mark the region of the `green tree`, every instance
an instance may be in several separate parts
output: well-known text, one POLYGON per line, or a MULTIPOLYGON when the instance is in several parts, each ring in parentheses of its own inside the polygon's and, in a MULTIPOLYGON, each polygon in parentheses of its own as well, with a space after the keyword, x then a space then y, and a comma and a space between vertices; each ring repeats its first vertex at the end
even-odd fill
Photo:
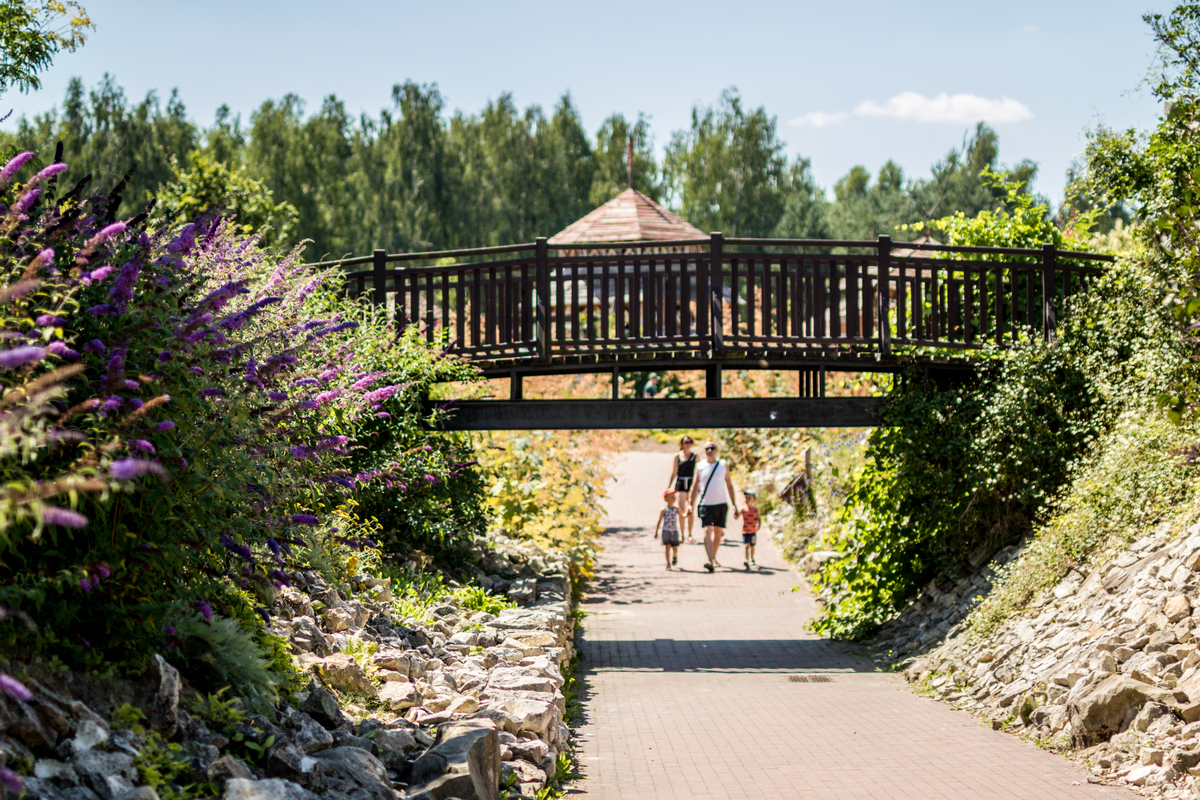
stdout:
POLYGON ((589 195, 589 204, 594 207, 608 201, 625 189, 628 185, 629 173, 627 168, 629 139, 633 144, 632 187, 659 203, 663 198, 663 187, 653 149, 653 141, 648 117, 640 112, 636 122, 632 123, 621 114, 615 112, 605 120, 597 132, 594 152, 595 174, 589 195))
POLYGON ((38 74, 50 66, 53 56, 63 50, 72 52, 85 43, 87 33, 95 27, 81 5, 73 0, 0 0, 0 93, 16 85, 22 92, 39 89, 41 84, 38 74))
POLYGON ((747 114, 736 88, 723 91, 716 107, 693 107, 690 129, 673 133, 663 163, 669 197, 685 219, 704 230, 720 230, 728 236, 755 237, 771 236, 782 216, 787 199, 794 190, 794 171, 789 168, 782 141, 776 134, 776 120, 761 107, 747 114))
MULTIPOLYGON (((1194 329, 1200 321, 1200 198, 1200 62, 1200 3, 1179 4, 1168 15, 1148 14, 1143 17, 1158 43, 1156 59, 1147 80, 1154 95, 1163 103, 1164 113, 1154 130, 1147 135, 1132 129, 1116 131, 1101 126, 1089 133, 1085 173, 1080 182, 1084 192, 1103 206, 1114 203, 1129 203, 1144 223, 1139 234, 1143 245, 1162 267, 1166 285, 1154 288, 1163 303, 1171 309, 1180 323, 1194 329)), ((1193 370, 1171 390, 1160 397, 1175 422, 1194 415, 1200 406, 1200 378, 1193 370)), ((1195 348, 1195 337, 1187 339, 1195 348)))
POLYGON ((830 205, 826 199, 824 193, 815 183, 812 177, 809 159, 797 159, 792 166, 792 179, 793 191, 787 199, 781 216, 772 234, 779 238, 830 238, 830 229, 827 217, 830 205))
POLYGON ((210 209, 218 209, 235 220, 242 235, 263 231, 265 244, 290 243, 295 233, 297 212, 288 202, 277 203, 263 183, 245 174, 242 170, 230 167, 197 150, 188 157, 188 170, 176 167, 175 180, 161 187, 158 193, 158 213, 165 218, 192 219, 210 209))
POLYGON ((297 95, 289 94, 279 101, 268 100, 253 114, 246 158, 249 172, 264 183, 276 200, 291 204, 298 211, 297 230, 301 236, 312 241, 307 253, 311 258, 339 257, 353 250, 347 234, 356 215, 352 190, 347 180, 354 170, 351 161, 354 151, 350 118, 342 102, 334 96, 326 97, 318 114, 304 119, 304 103, 297 95))
POLYGON ((1011 168, 1006 169, 999 166, 999 138, 995 130, 983 122, 979 122, 970 138, 964 138, 961 148, 951 149, 945 158, 934 165, 930 178, 916 182, 910 189, 914 210, 914 219, 924 222, 960 212, 971 217, 982 211, 998 209, 1005 201, 1007 193, 987 180, 984 173, 1003 171, 1026 191, 1036 175, 1037 165, 1027 159, 1011 168))
POLYGON ((834 239, 874 239, 880 234, 893 234, 900 226, 914 219, 913 201, 905 185, 902 169, 891 160, 883 165, 874 184, 868 171, 863 166, 855 166, 834 185, 834 201, 827 210, 826 216, 829 233, 834 239))
POLYGON ((0 145, 6 149, 33 150, 46 155, 52 154, 58 140, 64 144, 64 161, 70 166, 62 178, 68 184, 91 174, 93 188, 108 192, 127 176, 118 215, 127 218, 141 211, 162 184, 174 178, 174 163, 181 163, 196 146, 199 137, 198 126, 188 118, 186 109, 177 92, 173 90, 164 108, 155 92, 151 91, 138 103, 132 104, 110 74, 106 75, 90 92, 85 90, 81 80, 74 78, 68 84, 62 108, 20 120, 14 133, 0 134, 0 145))

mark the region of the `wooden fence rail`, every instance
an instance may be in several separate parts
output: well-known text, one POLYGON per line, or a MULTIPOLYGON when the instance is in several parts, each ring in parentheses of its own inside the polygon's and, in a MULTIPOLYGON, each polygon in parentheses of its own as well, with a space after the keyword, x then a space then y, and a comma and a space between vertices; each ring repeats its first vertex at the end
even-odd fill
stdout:
POLYGON ((736 239, 715 233, 704 239, 643 243, 549 245, 544 238, 527 245, 392 255, 378 249, 372 256, 327 263, 371 267, 345 273, 348 292, 369 293, 405 323, 421 325, 429 339, 448 328, 453 351, 466 359, 494 364, 545 363, 576 355, 615 360, 638 353, 693 352, 711 358, 733 353, 755 358, 821 356, 834 351, 874 353, 881 357, 939 349, 967 350, 1015 340, 1024 329, 1051 336, 1063 301, 1097 275, 1110 256, 1061 251, 1048 244, 1039 249, 959 247, 892 242, 886 235, 875 241, 736 239), (466 263, 427 263, 467 258, 466 263))

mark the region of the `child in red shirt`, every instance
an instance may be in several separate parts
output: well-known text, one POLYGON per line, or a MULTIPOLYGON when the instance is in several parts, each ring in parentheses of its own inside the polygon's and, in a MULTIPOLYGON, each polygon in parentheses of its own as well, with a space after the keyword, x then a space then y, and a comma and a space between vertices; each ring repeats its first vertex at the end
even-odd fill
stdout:
POLYGON ((734 518, 742 518, 742 534, 745 553, 744 568, 749 570, 752 566, 756 566, 754 555, 755 555, 756 538, 760 523, 760 513, 756 506, 757 500, 755 490, 745 490, 743 494, 746 506, 735 511, 734 518))

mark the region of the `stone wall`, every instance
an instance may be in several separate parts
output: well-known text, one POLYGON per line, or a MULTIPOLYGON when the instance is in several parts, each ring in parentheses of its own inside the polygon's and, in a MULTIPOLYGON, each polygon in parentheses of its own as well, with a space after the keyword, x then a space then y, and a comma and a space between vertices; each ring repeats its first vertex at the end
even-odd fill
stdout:
MULTIPOLYGON (((1200 786, 1200 579, 1200 524, 1181 531, 1167 523, 1088 573, 1074 571, 987 637, 973 637, 964 620, 995 577, 990 567, 959 583, 932 585, 902 615, 885 626, 872 643, 879 664, 899 664, 915 686, 981 717, 986 722, 1078 760, 1093 774, 1092 781, 1137 786, 1143 794, 1168 798, 1193 797, 1200 786)), ((1001 555, 1002 562, 1020 555, 1014 547, 1001 555)))
MULTIPOLYGON (((300 669, 311 678, 308 688, 281 706, 272 718, 251 716, 265 752, 256 764, 229 754, 229 741, 179 706, 183 685, 177 672, 159 656, 151 667, 148 694, 136 699, 161 737, 176 741, 190 764, 179 783, 210 783, 223 800, 313 800, 317 797, 367 800, 497 798, 501 782, 530 798, 554 776, 558 754, 568 746, 563 671, 574 653, 569 568, 563 556, 498 536, 479 556, 478 582, 523 604, 495 615, 463 609, 451 598, 431 608, 427 620, 396 617, 387 580, 366 577, 353 585, 330 586, 315 573, 306 573, 278 596, 272 630, 290 642, 300 669)), ((28 776, 25 789, 32 800, 157 800, 139 767, 147 764, 146 737, 118 726, 71 694, 29 681, 33 696, 27 703, 0 695, 0 759, 28 776)))

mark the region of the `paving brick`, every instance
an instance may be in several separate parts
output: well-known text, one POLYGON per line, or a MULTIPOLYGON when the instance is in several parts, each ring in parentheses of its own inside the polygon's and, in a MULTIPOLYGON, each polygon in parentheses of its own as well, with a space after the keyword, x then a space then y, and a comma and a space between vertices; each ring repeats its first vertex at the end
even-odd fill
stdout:
POLYGON ((759 537, 758 570, 744 571, 738 522, 718 559, 726 568, 707 574, 702 545, 682 545, 679 570, 666 572, 661 545, 650 537, 670 470, 670 455, 632 452, 620 461, 617 484, 611 486, 600 574, 585 598, 583 707, 579 754, 586 780, 578 782, 571 793, 602 800, 733 798, 846 798, 946 800, 1128 798, 1136 796, 1122 788, 1088 784, 1086 774, 1070 762, 979 723, 974 717, 910 692, 900 677, 879 672, 851 646, 822 639, 803 630, 816 605, 807 590, 791 591, 798 581, 765 535, 759 537), (828 676, 830 682, 789 682, 789 675, 828 676))

